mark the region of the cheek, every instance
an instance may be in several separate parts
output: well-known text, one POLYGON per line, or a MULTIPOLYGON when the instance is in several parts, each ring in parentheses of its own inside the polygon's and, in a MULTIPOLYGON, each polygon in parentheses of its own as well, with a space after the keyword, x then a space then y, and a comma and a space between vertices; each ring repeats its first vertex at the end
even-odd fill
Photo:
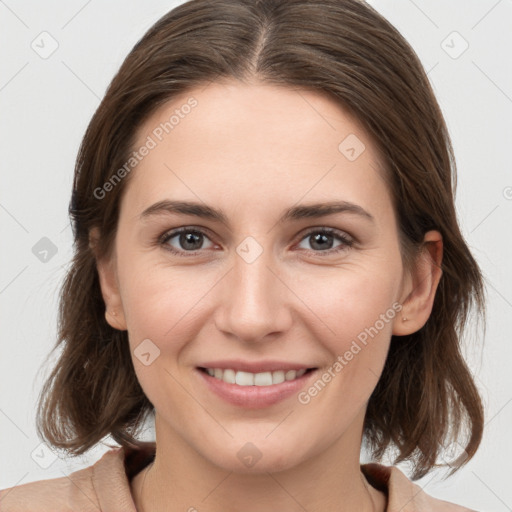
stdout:
POLYGON ((197 287, 202 281, 198 279, 192 283, 190 279, 185 279, 182 271, 175 269, 166 269, 146 263, 142 257, 138 262, 134 259, 119 262, 119 275, 130 348, 135 371, 139 382, 149 400, 158 408, 190 407, 187 395, 180 393, 180 386, 176 386, 172 376, 176 377, 181 357, 189 344, 197 335, 199 325, 204 319, 197 316, 200 312, 200 299, 207 291, 207 283, 203 284, 203 288, 197 287), (144 359, 146 352, 150 355, 144 359))
POLYGON ((330 365, 322 371, 320 378, 324 381, 314 385, 313 389, 305 391, 301 403, 313 402, 315 406, 325 410, 333 425, 343 429, 348 418, 352 418, 368 399, 376 385, 383 369, 388 351, 394 322, 402 306, 396 302, 398 292, 401 264, 396 261, 365 266, 353 265, 330 271, 321 279, 316 276, 302 276, 299 281, 300 289, 296 292, 315 314, 307 316, 310 320, 305 328, 311 333, 312 337, 320 342, 329 354, 330 365), (338 412, 328 412, 334 403, 343 404, 338 412), (322 391, 325 385, 328 391, 322 391))
MULTIPOLYGON (((175 330, 182 330, 182 325, 190 324, 190 320, 194 314, 194 306, 208 290, 208 283, 203 279, 191 279, 190 272, 185 277, 182 271, 175 269, 165 269, 142 267, 137 272, 137 266, 133 265, 125 274, 122 288, 123 306, 126 317, 128 332, 135 337, 154 338, 160 340, 169 335, 175 330)), ((121 272, 119 277, 123 279, 121 272)))
POLYGON ((378 329, 385 337, 392 332, 392 320, 396 314, 401 266, 395 262, 376 265, 359 265, 353 264, 319 273, 302 274, 300 278, 289 276, 290 283, 294 283, 294 290, 300 298, 311 310, 311 324, 319 334, 318 339, 330 340, 331 347, 337 351, 343 349, 345 344, 376 324, 378 329), (382 325, 382 315, 386 316, 384 325, 382 325))
MULTIPOLYGON (((327 293, 314 293, 304 278, 301 291, 304 302, 309 305, 316 315, 310 315, 310 321, 306 327, 315 340, 319 340, 330 356, 330 362, 326 368, 322 368, 317 380, 298 396, 299 403, 304 405, 304 412, 316 408, 315 417, 328 418, 329 432, 324 433, 328 437, 332 430, 343 431, 367 402, 379 379, 386 360, 392 333, 393 323, 401 308, 400 304, 395 301, 397 284, 393 280, 364 272, 360 272, 341 272, 333 279, 326 280, 327 293)), ((315 418, 305 420, 311 423, 311 429, 317 424, 315 418)))
MULTIPOLYGON (((149 339, 157 346, 162 357, 157 360, 157 367, 163 364, 170 369, 182 364, 194 339, 198 337, 201 331, 211 318, 212 306, 210 299, 222 273, 205 267, 199 268, 192 266, 173 266, 161 256, 133 251, 123 253, 123 257, 118 259, 118 273, 123 306, 132 354, 143 341, 149 339)), ((135 368, 145 372, 139 363, 134 359, 135 368)))

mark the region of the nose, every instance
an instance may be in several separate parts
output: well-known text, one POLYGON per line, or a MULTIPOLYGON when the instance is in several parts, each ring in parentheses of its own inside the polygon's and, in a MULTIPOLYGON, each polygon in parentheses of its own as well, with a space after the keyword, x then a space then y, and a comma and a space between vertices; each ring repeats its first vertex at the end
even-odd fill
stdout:
POLYGON ((278 274, 270 258, 265 256, 269 251, 264 251, 256 260, 249 263, 242 257, 236 254, 233 268, 223 280, 222 291, 215 313, 215 324, 220 331, 243 342, 256 342, 269 340, 287 331, 291 327, 292 318, 290 301, 293 294, 288 285, 278 274))

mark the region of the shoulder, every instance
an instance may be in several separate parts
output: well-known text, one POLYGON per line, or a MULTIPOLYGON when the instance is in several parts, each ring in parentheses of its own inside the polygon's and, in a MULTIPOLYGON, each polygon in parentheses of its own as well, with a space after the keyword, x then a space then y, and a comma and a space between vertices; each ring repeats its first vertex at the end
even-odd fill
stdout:
POLYGON ((475 512, 474 510, 442 500, 433 497, 424 492, 422 488, 408 479, 406 475, 396 467, 372 463, 362 465, 361 467, 369 482, 376 487, 385 491, 388 496, 388 501, 387 512, 475 512))
POLYGON ((98 511, 99 507, 92 480, 93 471, 91 466, 75 472, 68 476, 31 482, 4 489, 0 493, 0 509, 4 512, 27 511, 71 511, 79 507, 85 511, 94 510, 98 511))
POLYGON ((108 451, 94 464, 86 468, 74 472, 66 476, 32 482, 0 490, 0 511, 5 512, 69 512, 74 511, 89 512, 101 510, 123 510, 135 512, 124 467, 124 454, 122 449, 116 448, 108 451))

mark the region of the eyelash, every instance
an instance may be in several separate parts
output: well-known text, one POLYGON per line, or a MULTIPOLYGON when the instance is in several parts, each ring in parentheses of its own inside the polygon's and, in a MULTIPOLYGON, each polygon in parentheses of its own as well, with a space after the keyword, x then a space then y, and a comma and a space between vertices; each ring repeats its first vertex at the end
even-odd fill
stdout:
MULTIPOLYGON (((306 251, 321 255, 330 255, 344 251, 350 248, 354 245, 354 240, 341 231, 332 228, 324 227, 320 228, 313 228, 306 232, 299 241, 299 243, 313 234, 321 234, 334 236, 336 238, 342 243, 338 248, 333 248, 319 251, 311 250, 306 251)), ((158 243, 173 254, 182 257, 196 256, 201 250, 195 251, 176 250, 168 244, 169 240, 182 233, 190 233, 202 235, 209 239, 211 241, 206 232, 198 228, 186 227, 182 227, 166 232, 158 238, 158 243)))

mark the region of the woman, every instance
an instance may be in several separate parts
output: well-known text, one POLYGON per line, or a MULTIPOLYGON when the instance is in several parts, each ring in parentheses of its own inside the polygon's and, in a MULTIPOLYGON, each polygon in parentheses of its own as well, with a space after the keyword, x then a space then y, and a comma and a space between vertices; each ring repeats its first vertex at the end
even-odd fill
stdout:
POLYGON ((78 156, 70 212, 73 220, 76 254, 62 291, 60 315, 60 360, 41 392, 38 427, 46 442, 73 455, 82 454, 110 435, 119 444, 91 466, 66 477, 26 484, 0 492, 3 510, 303 510, 411 511, 468 509, 431 498, 398 469, 377 462, 394 449, 396 463, 409 460, 416 480, 447 459, 447 447, 461 447, 448 462, 453 472, 473 456, 482 438, 483 412, 477 389, 459 350, 459 338, 472 304, 483 308, 482 275, 459 231, 453 200, 454 159, 445 123, 422 66, 402 36, 372 8, 357 0, 306 1, 192 0, 171 11, 154 25, 128 55, 90 123, 78 156), (155 415, 156 444, 136 439, 150 413, 155 415), (362 441, 374 456, 374 464, 359 464, 362 441))

